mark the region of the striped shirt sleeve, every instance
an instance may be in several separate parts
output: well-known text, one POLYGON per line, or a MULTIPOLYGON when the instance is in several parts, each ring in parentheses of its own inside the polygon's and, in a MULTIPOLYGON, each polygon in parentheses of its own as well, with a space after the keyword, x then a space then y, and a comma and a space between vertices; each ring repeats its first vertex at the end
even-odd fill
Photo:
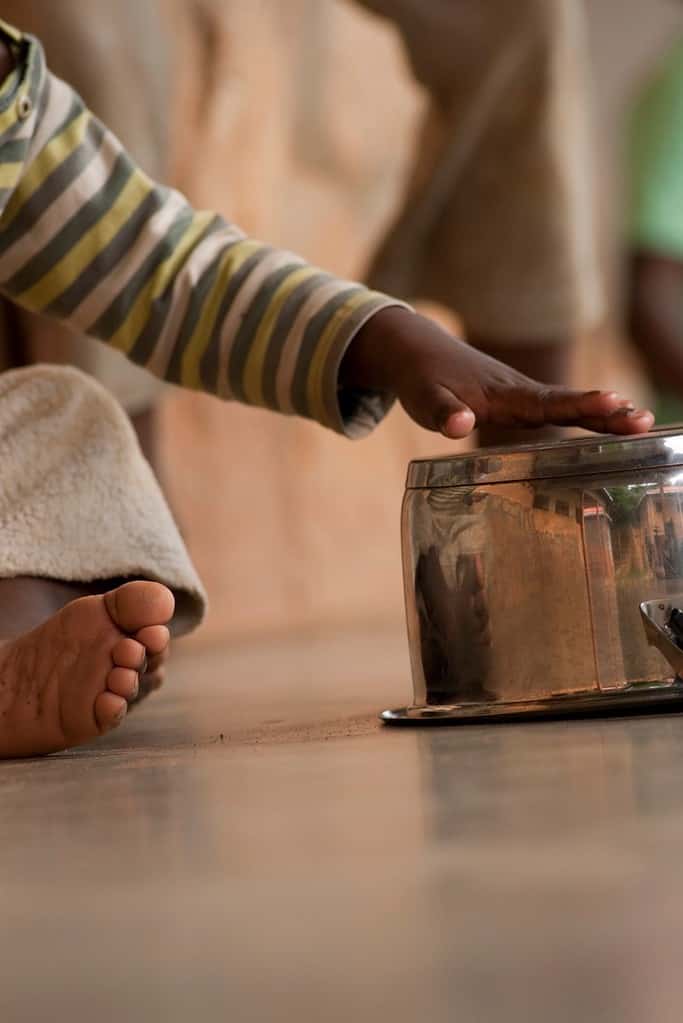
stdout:
POLYGON ((385 415, 391 397, 368 392, 339 392, 339 366, 346 349, 362 325, 379 310, 401 302, 322 272, 289 252, 277 250, 251 238, 218 215, 194 210, 183 196, 150 180, 129 156, 117 139, 89 112, 75 92, 46 69, 41 45, 0 22, 0 33, 15 49, 17 68, 0 89, 0 291, 21 306, 59 320, 115 348, 165 381, 285 413, 308 417, 349 436, 363 435, 385 415))

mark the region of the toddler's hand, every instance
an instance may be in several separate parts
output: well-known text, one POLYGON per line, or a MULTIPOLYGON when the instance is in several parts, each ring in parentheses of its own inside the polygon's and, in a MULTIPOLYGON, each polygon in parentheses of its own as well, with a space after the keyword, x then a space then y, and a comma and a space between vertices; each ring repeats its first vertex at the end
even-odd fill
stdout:
POLYGON ((532 428, 547 425, 576 426, 602 433, 633 434, 648 432, 654 424, 654 416, 648 410, 636 410, 631 402, 612 391, 584 391, 538 383, 454 338, 432 321, 399 307, 392 307, 379 312, 361 329, 344 358, 340 375, 341 385, 389 392, 396 395, 410 416, 420 425, 454 439, 465 437, 480 423, 532 428))

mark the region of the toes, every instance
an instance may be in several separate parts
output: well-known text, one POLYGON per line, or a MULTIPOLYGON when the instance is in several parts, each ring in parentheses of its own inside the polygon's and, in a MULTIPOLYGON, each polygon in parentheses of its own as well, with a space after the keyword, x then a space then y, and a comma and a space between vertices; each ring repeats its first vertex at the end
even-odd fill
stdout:
POLYGON ((149 626, 163 625, 171 620, 174 610, 174 599, 170 590, 161 584, 143 581, 137 581, 125 584, 105 594, 105 601, 108 612, 112 620, 123 632, 134 633, 149 626))
POLYGON ((135 638, 146 650, 149 657, 161 654, 167 650, 170 640, 170 634, 168 629, 165 625, 148 626, 138 631, 135 638))
POLYGON ((144 666, 146 657, 146 647, 142 642, 132 638, 124 637, 117 641, 112 651, 112 659, 115 666, 123 668, 132 669, 137 672, 144 666))
POLYGON ((128 668, 118 667, 114 667, 110 672, 107 678, 107 687, 110 692, 122 698, 127 701, 133 700, 137 697, 139 688, 139 677, 137 671, 128 668))
POLYGON ((147 697, 161 688, 164 681, 164 672, 162 668, 160 671, 143 677, 140 680, 139 692, 137 698, 131 702, 131 707, 135 707, 145 700, 147 697))
POLYGON ((109 691, 97 695, 94 707, 96 721, 101 732, 106 732, 118 727, 126 716, 128 706, 125 699, 109 691))
POLYGON ((152 674, 162 668, 166 664, 167 658, 166 652, 161 652, 163 653, 150 656, 147 661, 145 674, 152 674))

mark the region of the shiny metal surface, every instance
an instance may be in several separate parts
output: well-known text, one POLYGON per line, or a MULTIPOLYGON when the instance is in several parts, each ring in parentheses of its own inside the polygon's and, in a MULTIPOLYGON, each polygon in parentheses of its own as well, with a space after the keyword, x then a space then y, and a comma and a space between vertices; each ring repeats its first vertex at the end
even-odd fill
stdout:
POLYGON ((683 594, 665 602, 659 601, 646 601, 641 604, 640 610, 648 643, 660 651, 679 677, 683 674, 683 643, 680 634, 680 624, 678 630, 672 628, 672 617, 678 613, 683 603, 683 594))
POLYGON ((683 681, 676 679, 671 682, 640 683, 606 692, 559 694, 527 701, 456 704, 452 705, 409 707, 384 711, 381 715, 381 720, 388 724, 434 723, 459 720, 473 722, 496 718, 510 720, 537 717, 549 718, 581 716, 611 711, 646 710, 656 700, 658 704, 676 706, 683 700, 683 681))
POLYGON ((640 471, 652 466, 662 467, 683 465, 683 426, 675 426, 634 437, 595 435, 548 444, 531 443, 524 446, 480 449, 462 455, 440 458, 415 460, 408 466, 407 489, 459 486, 583 475, 598 472, 602 473, 640 471))
MULTIPOLYGON (((525 464, 528 471, 546 475, 534 478, 456 486, 408 487, 403 503, 402 534, 406 606, 414 692, 414 710, 385 714, 384 721, 480 718, 518 713, 546 713, 549 705, 569 711, 681 698, 677 687, 670 685, 683 666, 678 649, 640 606, 683 607, 683 465, 672 464, 671 459, 683 460, 683 434, 666 431, 649 438, 591 438, 497 455, 501 463, 488 474, 493 478, 525 464), (565 475, 571 465, 583 467, 581 474, 565 475), (626 471, 615 471, 620 462, 632 466, 626 471)), ((418 463, 408 480, 432 478, 440 480, 474 472, 478 454, 444 462, 418 463)))

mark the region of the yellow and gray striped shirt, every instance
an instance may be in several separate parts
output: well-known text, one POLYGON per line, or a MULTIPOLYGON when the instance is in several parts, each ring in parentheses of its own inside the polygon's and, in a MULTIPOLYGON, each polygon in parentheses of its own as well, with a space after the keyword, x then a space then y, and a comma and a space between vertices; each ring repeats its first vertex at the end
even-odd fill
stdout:
POLYGON ((297 256, 257 242, 213 212, 196 212, 179 193, 152 182, 70 87, 47 71, 40 43, 0 22, 0 34, 14 49, 17 66, 0 90, 0 291, 20 305, 58 319, 118 349, 162 379, 230 399, 311 418, 353 437, 375 426, 386 410, 387 399, 377 394, 338 391, 338 372, 343 354, 360 327, 379 309, 400 303, 353 283, 341 281, 311 266, 297 256))

